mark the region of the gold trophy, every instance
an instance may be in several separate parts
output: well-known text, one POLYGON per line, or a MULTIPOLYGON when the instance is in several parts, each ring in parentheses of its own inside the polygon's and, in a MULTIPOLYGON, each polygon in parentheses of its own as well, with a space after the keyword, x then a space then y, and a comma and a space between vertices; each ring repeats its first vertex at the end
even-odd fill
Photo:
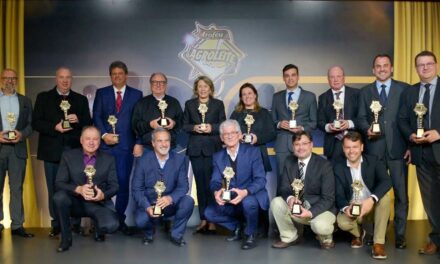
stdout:
POLYGON ((94 187, 95 187, 94 183, 93 182, 93 178, 96 173, 96 169, 91 165, 87 165, 84 170, 85 175, 86 173, 87 180, 87 184, 91 185, 92 190, 93 188, 94 194, 94 198, 97 194, 97 192, 94 187))
POLYGON ((207 124, 205 122, 205 116, 208 110, 208 108, 206 104, 202 103, 201 102, 198 108, 198 110, 201 115, 202 119, 202 123, 200 125, 200 129, 204 131, 207 129, 207 124))
POLYGON ((303 189, 304 188, 304 184, 303 180, 297 178, 292 182, 291 186, 294 192, 294 194, 296 201, 293 205, 292 207, 291 214, 297 214, 295 215, 301 214, 302 209, 301 208, 301 204, 298 202, 300 193, 303 189))
POLYGON ((113 134, 115 135, 114 137, 115 143, 119 143, 119 135, 116 134, 116 127, 115 127, 118 120, 115 115, 109 115, 107 122, 111 125, 113 134))
POLYGON ((353 190, 353 201, 351 209, 351 215, 356 217, 360 215, 361 213, 361 202, 359 198, 361 192, 363 188, 363 186, 360 180, 354 180, 351 186, 353 190))
POLYGON ((66 100, 62 100, 60 106, 61 109, 64 113, 64 119, 62 123, 62 127, 63 129, 67 129, 71 128, 71 127, 70 123, 68 119, 68 113, 67 113, 71 106, 69 102, 66 100))
POLYGON ((423 103, 416 103, 416 105, 414 109, 415 114, 416 112, 417 118, 417 127, 416 138, 422 138, 425 131, 424 130, 423 122, 424 116, 427 112, 427 108, 425 107, 423 103))
MULTIPOLYGON (((162 197, 162 193, 166 190, 166 187, 164 182, 160 180, 159 182, 158 180, 154 186, 155 191, 157 194, 157 199, 159 199, 162 197)), ((153 208, 153 215, 157 216, 161 216, 163 214, 162 209, 160 206, 158 206, 155 204, 153 208)))
POLYGON ((247 143, 251 143, 252 141, 252 135, 250 133, 251 127, 253 123, 254 125, 255 120, 253 116, 248 114, 247 114, 244 120, 246 125, 247 125, 247 132, 244 136, 244 142, 247 143))
POLYGON ((340 114, 344 106, 341 100, 335 100, 333 104, 333 108, 335 109, 336 113, 336 117, 333 123, 333 127, 336 129, 340 129, 341 127, 340 114))
POLYGON ((6 137, 9 140, 15 140, 17 135, 16 136, 16 132, 13 130, 16 122, 16 117, 15 113, 11 112, 8 112, 7 115, 7 120, 9 124, 11 130, 8 131, 6 137))
POLYGON ((222 194, 222 200, 226 202, 229 202, 231 199, 231 191, 229 190, 230 184, 231 179, 234 177, 235 173, 232 167, 226 167, 223 172, 224 178, 226 183, 225 185, 225 189, 222 194))
POLYGON ((167 118, 165 118, 165 110, 167 109, 168 105, 165 100, 161 100, 163 99, 159 100, 158 106, 161 112, 161 119, 159 121, 159 125, 163 127, 165 127, 169 125, 169 122, 167 118))
POLYGON ((373 133, 380 134, 381 132, 379 121, 379 113, 382 109, 382 106, 379 101, 375 100, 373 100, 370 106, 370 108, 374 115, 374 119, 372 124, 371 127, 373 133))
POLYGON ((299 106, 296 102, 292 101, 291 101, 288 106, 291 111, 292 115, 292 117, 290 121, 289 122, 289 128, 295 128, 297 127, 297 123, 295 119, 295 113, 299 106))

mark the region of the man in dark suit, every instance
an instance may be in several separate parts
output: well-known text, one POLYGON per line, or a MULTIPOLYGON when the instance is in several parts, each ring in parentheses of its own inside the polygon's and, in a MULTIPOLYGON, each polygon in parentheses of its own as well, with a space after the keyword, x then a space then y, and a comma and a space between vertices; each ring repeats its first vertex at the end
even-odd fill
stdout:
POLYGON ((283 69, 283 79, 286 86, 286 90, 279 91, 273 95, 272 106, 272 116, 277 128, 277 135, 275 145, 276 154, 278 169, 278 178, 277 183, 280 183, 285 160, 292 152, 292 135, 297 132, 302 131, 306 131, 310 133, 317 127, 317 104, 315 95, 311 92, 305 90, 298 85, 299 75, 299 70, 296 65, 288 64, 283 69), (298 108, 295 112, 296 127, 289 126, 289 122, 292 118, 292 112, 287 105, 292 102, 297 102, 298 108))
POLYGON ((98 150, 100 143, 100 132, 96 127, 88 126, 83 129, 80 140, 82 148, 68 150, 63 153, 56 178, 56 192, 54 196, 54 200, 55 212, 57 213, 61 229, 61 242, 56 251, 61 252, 68 250, 72 244, 72 236, 70 226, 70 216, 78 217, 87 216, 92 218, 95 223, 95 240, 101 242, 105 240, 105 234, 115 232, 119 226, 119 220, 111 198, 118 192, 118 183, 116 173, 115 161, 112 156, 102 151, 98 150))
POLYGON ((62 152, 66 150, 80 147, 79 139, 83 127, 92 124, 87 98, 84 96, 71 90, 72 82, 72 74, 69 68, 61 67, 56 70, 56 85, 53 89, 39 93, 36 100, 34 110, 32 124, 33 129, 39 133, 37 158, 44 161, 44 166, 48 196, 49 213, 52 218, 51 225, 52 228, 49 234, 50 238, 56 236, 60 231, 59 223, 54 212, 53 203, 53 197, 55 189, 55 177, 57 173, 62 152), (62 101, 66 101, 71 105, 67 111, 67 119, 70 123, 70 127, 66 128, 62 126, 65 114, 60 105, 62 101))
POLYGON ((379 54, 374 58, 372 71, 376 78, 374 82, 362 88, 360 94, 360 99, 357 122, 358 120, 357 128, 364 134, 365 140, 366 154, 377 156, 380 160, 384 161, 391 178, 394 190, 395 200, 394 208, 395 210, 394 222, 395 234, 395 248, 402 249, 406 248, 405 232, 406 228, 408 209, 407 180, 407 167, 405 159, 409 159, 409 153, 406 141, 398 128, 398 119, 399 105, 401 94, 409 85, 395 80, 391 78, 393 71, 392 60, 390 56, 386 54, 379 54), (372 101, 379 101, 382 107, 379 116, 380 133, 374 133, 371 128, 374 118, 371 108, 372 101))
POLYGON ((151 134, 153 130, 161 126, 162 113, 158 105, 161 100, 165 101, 167 105, 164 115, 168 123, 163 127, 171 132, 171 148, 174 148, 176 144, 176 136, 182 125, 182 120, 183 112, 179 101, 173 97, 166 94, 167 86, 167 77, 162 73, 159 72, 151 74, 150 81, 151 94, 139 100, 135 106, 132 119, 132 124, 137 136, 141 140, 141 144, 151 150, 152 149, 151 138, 151 134))
POLYGON ((350 232, 353 236, 351 243, 352 248, 362 248, 365 232, 360 225, 364 219, 374 223, 374 243, 372 251, 372 257, 376 259, 386 259, 385 246, 385 238, 388 221, 390 214, 390 199, 387 193, 391 188, 391 181, 387 173, 384 162, 380 160, 375 156, 366 155, 362 155, 364 146, 362 141, 362 137, 358 132, 350 131, 343 138, 343 150, 346 158, 339 161, 335 164, 334 169, 336 180, 336 201, 337 207, 340 211, 337 217, 337 221, 338 225, 342 230, 350 232), (352 215, 352 210, 353 206, 357 207, 360 203, 361 207, 358 217, 352 215), (360 188, 353 190, 356 186, 360 186, 360 188))
POLYGON ((412 164, 416 165, 417 177, 424 207, 428 217, 429 222, 432 226, 432 230, 429 235, 430 241, 423 248, 419 250, 419 254, 425 254, 432 255, 439 251, 440 245, 440 209, 438 205, 440 200, 440 128, 440 83, 438 75, 438 69, 437 60, 435 54, 429 51, 421 51, 415 58, 415 64, 417 73, 421 81, 406 90, 402 97, 399 115, 399 127, 403 134, 405 139, 409 140, 412 164), (415 107, 417 103, 423 104, 427 112, 423 115, 422 124, 424 128, 424 133, 418 137, 416 133, 418 126, 418 119, 415 113, 415 107))
POLYGON ((316 234, 322 249, 329 249, 334 247, 332 236, 334 230, 335 216, 336 211, 335 204, 335 181, 333 171, 330 162, 312 152, 313 146, 313 142, 311 134, 306 131, 300 131, 293 135, 292 143, 294 152, 294 155, 289 156, 286 160, 282 176, 282 180, 278 190, 280 196, 273 199, 271 203, 271 208, 280 233, 280 240, 276 242, 271 246, 274 248, 286 248, 298 244, 301 239, 295 226, 294 222, 311 226, 312 231, 316 234), (294 196, 294 192, 291 184, 297 179, 303 183, 303 189, 298 198, 294 196), (294 204, 301 204, 301 209, 299 214, 292 214, 292 208, 294 204))
POLYGON ((259 210, 268 210, 269 201, 267 192, 265 188, 266 182, 264 168, 261 155, 259 148, 246 144, 239 144, 242 137, 240 126, 236 120, 229 119, 221 123, 220 128, 220 136, 226 148, 214 154, 213 161, 213 172, 210 186, 215 198, 216 204, 208 206, 205 212, 206 217, 209 221, 223 226, 232 232, 232 236, 227 238, 227 241, 235 241, 241 239, 241 218, 245 221, 244 237, 241 248, 245 250, 254 248, 256 245, 256 236, 258 221, 259 210), (224 177, 228 175, 231 176, 230 183, 223 187, 224 177), (231 199, 224 199, 223 194, 229 190, 231 199), (228 174, 228 170, 233 173, 228 174))
POLYGON ((328 82, 331 88, 319 96, 318 115, 318 128, 325 133, 324 140, 324 155, 332 162, 344 157, 341 140, 346 131, 355 129, 355 119, 357 115, 358 107, 358 101, 359 89, 352 88, 345 85, 345 78, 344 69, 339 66, 333 66, 328 71, 328 82), (335 127, 336 113, 334 106, 335 101, 341 103, 342 109, 339 109, 339 115, 338 117, 339 127, 335 127))
MULTIPOLYGON (((10 203, 9 207, 12 223, 11 222, 12 235, 15 235, 28 238, 35 236, 27 232, 23 227, 24 220, 23 203, 23 185, 26 168, 26 161, 28 157, 26 142, 32 132, 31 121, 32 123, 32 104, 30 99, 16 92, 17 84, 17 74, 15 70, 6 68, 1 73, 0 112, 1 121, 0 122, 0 221, 3 221, 3 191, 6 174, 7 171, 9 177, 10 197, 10 203)), ((3 232, 3 225, 0 224, 0 232, 3 232)))
POLYGON ((171 137, 170 133, 166 128, 158 127, 150 133, 153 150, 146 153, 141 157, 138 164, 135 168, 132 184, 132 193, 136 206, 135 217, 136 225, 144 231, 143 243, 146 245, 153 242, 154 228, 154 221, 163 217, 174 217, 174 223, 171 230, 170 240, 177 246, 182 246, 186 244, 183 238, 187 223, 192 214, 194 206, 194 201, 191 196, 187 195, 189 188, 187 172, 188 168, 188 161, 186 157, 170 151, 171 137), (157 189, 161 182, 166 189, 157 189), (155 211, 155 207, 161 207, 161 213, 155 211))
POLYGON ((93 108, 93 121, 102 134, 102 143, 100 147, 102 151, 112 154, 115 158, 119 189, 116 200, 116 209, 119 215, 121 231, 129 236, 131 232, 125 224, 125 212, 128 204, 129 196, 129 187, 130 177, 134 156, 140 156, 142 153, 142 146, 137 143, 135 147, 136 140, 134 132, 131 125, 132 115, 135 104, 142 98, 142 92, 126 85, 128 70, 126 64, 120 61, 116 61, 110 64, 109 71, 112 85, 97 90, 93 108), (114 131, 108 121, 111 115, 117 118, 114 131))

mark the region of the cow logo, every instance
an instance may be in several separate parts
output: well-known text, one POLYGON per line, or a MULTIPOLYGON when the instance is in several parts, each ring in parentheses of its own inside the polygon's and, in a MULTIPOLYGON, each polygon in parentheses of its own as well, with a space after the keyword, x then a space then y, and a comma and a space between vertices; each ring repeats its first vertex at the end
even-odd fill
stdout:
POLYGON ((186 45, 183 51, 179 52, 179 57, 189 64, 192 68, 188 79, 193 79, 201 75, 208 75, 214 82, 222 78, 226 75, 232 75, 236 73, 239 67, 241 60, 246 56, 234 43, 232 31, 225 27, 219 27, 214 24, 210 24, 209 26, 204 26, 197 22, 195 22, 196 28, 186 39, 186 45))

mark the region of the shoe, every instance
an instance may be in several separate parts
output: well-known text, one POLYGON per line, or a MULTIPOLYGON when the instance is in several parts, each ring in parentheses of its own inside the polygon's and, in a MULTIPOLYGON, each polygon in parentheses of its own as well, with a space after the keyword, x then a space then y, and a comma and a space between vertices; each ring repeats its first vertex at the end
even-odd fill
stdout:
POLYGON ((227 237, 226 240, 226 241, 230 242, 234 241, 238 241, 241 240, 242 236, 241 235, 241 229, 242 228, 238 227, 232 232, 231 236, 227 237))
POLYGON ((245 239, 243 240, 241 248, 244 250, 252 249, 253 248, 257 246, 256 240, 254 235, 245 235, 245 239))
POLYGON ((171 236, 170 235, 170 240, 173 244, 177 246, 182 247, 185 245, 186 245, 186 243, 183 238, 178 239, 171 236))
POLYGON ((151 235, 145 235, 142 240, 142 242, 144 245, 148 245, 153 243, 153 236, 151 235))
POLYGON ((386 256, 385 248, 384 244, 374 243, 372 249, 372 257, 375 259, 387 259, 387 254, 386 256))
POLYGON ((94 238, 95 241, 98 242, 104 242, 105 240, 105 234, 102 234, 97 231, 95 231, 94 238))
POLYGON ((427 255, 432 255, 436 254, 437 251, 439 251, 439 249, 436 244, 432 243, 434 242, 428 242, 423 248, 419 249, 418 253, 420 254, 427 255))
POLYGON ((27 233, 25 229, 22 227, 15 229, 11 231, 11 234, 16 236, 20 236, 26 238, 30 238, 34 237, 34 234, 30 233, 27 233))
POLYGON ((404 237, 400 237, 396 239, 395 247, 398 249, 405 249, 407 246, 406 241, 404 237))
POLYGON ((365 237, 366 232, 362 228, 361 232, 360 237, 353 237, 353 239, 351 241, 351 248, 361 248, 363 245, 363 241, 365 237))
POLYGON ((320 242, 320 245, 321 249, 327 249, 325 250, 331 249, 335 247, 335 243, 332 241, 330 242, 320 242))
POLYGON ((131 236, 133 235, 133 231, 123 222, 121 222, 120 225, 119 229, 123 234, 127 236, 131 236))
POLYGON ((65 251, 69 250, 69 249, 72 245, 72 240, 71 238, 69 239, 62 239, 62 241, 61 241, 59 246, 56 251, 60 253, 65 251))
POLYGON ((52 227, 49 233, 49 237, 52 238, 54 238, 60 234, 60 229, 58 228, 52 227))
POLYGON ((292 246, 298 245, 301 241, 302 240, 298 237, 297 239, 291 242, 284 242, 280 240, 272 244, 272 248, 283 249, 292 246))

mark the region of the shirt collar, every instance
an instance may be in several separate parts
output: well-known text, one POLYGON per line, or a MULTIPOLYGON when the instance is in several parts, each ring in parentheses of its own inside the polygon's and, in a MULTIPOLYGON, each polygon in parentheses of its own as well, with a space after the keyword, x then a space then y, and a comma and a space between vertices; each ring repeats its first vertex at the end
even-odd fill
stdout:
MULTIPOLYGON (((359 169, 360 168, 356 168, 352 167, 347 158, 346 163, 347 167, 355 169, 359 169)), ((361 165, 363 161, 363 157, 361 156, 359 165, 361 166, 361 165)))
POLYGON ((298 84, 296 87, 292 88, 287 88, 286 86, 286 91, 287 93, 291 92, 295 92, 299 90, 300 88, 298 84))
POLYGON ((341 93, 341 94, 345 93, 345 85, 343 85, 338 91, 334 91, 332 88, 331 90, 334 96, 336 93, 342 92, 341 93))
POLYGON ((240 143, 238 143, 236 150, 234 153, 231 153, 227 147, 226 149, 227 153, 230 157, 231 155, 231 158, 235 158, 238 154, 239 149, 240 145, 240 143))
MULTIPOLYGON (((434 87, 436 87, 438 80, 438 76, 437 76, 429 83, 434 87)), ((421 85, 423 86, 427 83, 422 82, 421 81, 421 85)))
POLYGON ((385 87, 389 88, 391 85, 391 78, 390 78, 384 82, 382 82, 378 80, 376 80, 376 87, 379 89, 381 89, 381 85, 383 85, 383 84, 387 86, 385 87))
POLYGON ((114 85, 113 87, 115 94, 119 91, 122 92, 120 93, 124 94, 126 89, 126 85, 125 85, 119 90, 118 90, 114 85))
POLYGON ((306 166, 307 166, 312 156, 312 154, 309 154, 311 155, 303 160, 298 159, 298 165, 299 163, 299 162, 303 162, 305 165, 306 166))

